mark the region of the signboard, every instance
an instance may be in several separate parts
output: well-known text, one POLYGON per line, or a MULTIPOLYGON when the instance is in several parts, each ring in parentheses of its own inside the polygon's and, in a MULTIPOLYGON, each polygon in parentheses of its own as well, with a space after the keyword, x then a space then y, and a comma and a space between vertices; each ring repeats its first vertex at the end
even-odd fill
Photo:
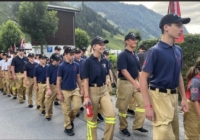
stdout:
POLYGON ((47 52, 53 52, 53 48, 49 46, 47 48, 47 52))

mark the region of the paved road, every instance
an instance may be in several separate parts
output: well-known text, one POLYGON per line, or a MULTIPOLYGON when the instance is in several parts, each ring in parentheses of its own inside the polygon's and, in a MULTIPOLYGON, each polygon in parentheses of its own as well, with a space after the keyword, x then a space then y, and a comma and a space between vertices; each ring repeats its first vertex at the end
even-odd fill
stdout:
MULTIPOLYGON (((86 123, 84 119, 83 112, 81 113, 79 117, 75 119, 74 125, 75 125, 74 132, 75 130, 75 135, 72 137, 67 136, 64 132, 63 121, 63 115, 61 111, 61 106, 54 106, 54 113, 53 117, 51 121, 47 121, 44 116, 40 115, 39 111, 36 109, 36 105, 34 108, 28 108, 27 99, 24 104, 19 104, 17 100, 13 100, 12 97, 8 97, 0 92, 0 139, 60 139, 65 139, 69 140, 73 139, 78 140, 82 140, 86 139, 86 123)), ((151 123, 146 119, 144 127, 150 131, 146 134, 141 134, 138 132, 132 132, 131 127, 134 117, 128 117, 127 119, 129 123, 129 129, 131 133, 131 137, 125 137, 120 134, 118 130, 118 126, 119 122, 117 117, 117 121, 115 129, 114 140, 148 140, 152 139, 152 128, 151 123)), ((98 123, 98 129, 97 131, 98 135, 98 139, 102 138, 104 127, 104 122, 98 123)), ((180 139, 182 140, 184 139, 183 128, 182 118, 182 114, 180 112, 180 139)), ((115 97, 112 97, 114 103, 116 101, 115 97)), ((117 109, 116 112, 117 114, 117 109)))

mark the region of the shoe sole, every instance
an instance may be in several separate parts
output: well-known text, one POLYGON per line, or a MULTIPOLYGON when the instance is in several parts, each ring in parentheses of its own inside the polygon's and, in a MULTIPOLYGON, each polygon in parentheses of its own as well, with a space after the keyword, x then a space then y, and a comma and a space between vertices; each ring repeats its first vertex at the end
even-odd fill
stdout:
POLYGON ((128 135, 130 136, 124 134, 120 131, 119 130, 120 134, 124 135, 122 136, 130 137, 132 135, 128 135))
POLYGON ((64 131, 68 136, 72 136, 76 134, 75 133, 71 134, 72 135, 68 134, 64 129, 64 131))

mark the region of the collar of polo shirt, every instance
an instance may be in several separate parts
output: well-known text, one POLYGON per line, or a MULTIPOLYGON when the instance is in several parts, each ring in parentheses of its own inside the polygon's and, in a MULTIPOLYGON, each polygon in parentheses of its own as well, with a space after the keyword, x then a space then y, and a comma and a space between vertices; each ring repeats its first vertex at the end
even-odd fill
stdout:
POLYGON ((168 48, 175 47, 175 44, 172 45, 174 46, 171 46, 168 44, 160 40, 158 43, 159 43, 159 46, 161 46, 165 48, 168 48))
MULTIPOLYGON (((92 53, 91 58, 93 59, 97 59, 99 58, 95 57, 92 53)), ((102 56, 101 54, 101 60, 105 59, 104 58, 103 54, 102 56)))

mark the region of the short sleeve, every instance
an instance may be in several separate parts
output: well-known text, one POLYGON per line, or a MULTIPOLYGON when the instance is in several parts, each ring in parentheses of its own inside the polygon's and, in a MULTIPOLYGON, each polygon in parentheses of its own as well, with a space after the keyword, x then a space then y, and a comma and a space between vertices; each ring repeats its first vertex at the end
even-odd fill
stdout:
POLYGON ((25 64, 24 67, 24 71, 27 71, 27 64, 25 64))
POLYGON ((11 64, 11 66, 15 66, 16 62, 16 60, 17 59, 13 58, 11 64))
POLYGON ((152 73, 153 71, 153 70, 156 60, 158 54, 156 54, 156 50, 152 49, 149 49, 147 52, 147 54, 144 61, 142 68, 142 71, 144 71, 152 73))
POLYGON ((193 78, 191 82, 190 86, 191 100, 196 101, 198 101, 199 97, 199 90, 200 84, 199 83, 199 79, 193 78))
POLYGON ((118 55, 117 62, 117 70, 120 70, 118 71, 125 69, 127 69, 127 65, 126 61, 128 61, 126 59, 127 57, 125 52, 122 52, 122 53, 118 55))
POLYGON ((37 77, 37 66, 34 68, 33 77, 37 77))
POLYGON ((60 66, 59 64, 57 74, 58 77, 62 77, 63 73, 62 68, 63 68, 61 64, 60 66))
POLYGON ((90 67, 89 63, 89 59, 86 59, 83 65, 82 78, 89 78, 90 70, 90 68, 89 65, 90 67))

